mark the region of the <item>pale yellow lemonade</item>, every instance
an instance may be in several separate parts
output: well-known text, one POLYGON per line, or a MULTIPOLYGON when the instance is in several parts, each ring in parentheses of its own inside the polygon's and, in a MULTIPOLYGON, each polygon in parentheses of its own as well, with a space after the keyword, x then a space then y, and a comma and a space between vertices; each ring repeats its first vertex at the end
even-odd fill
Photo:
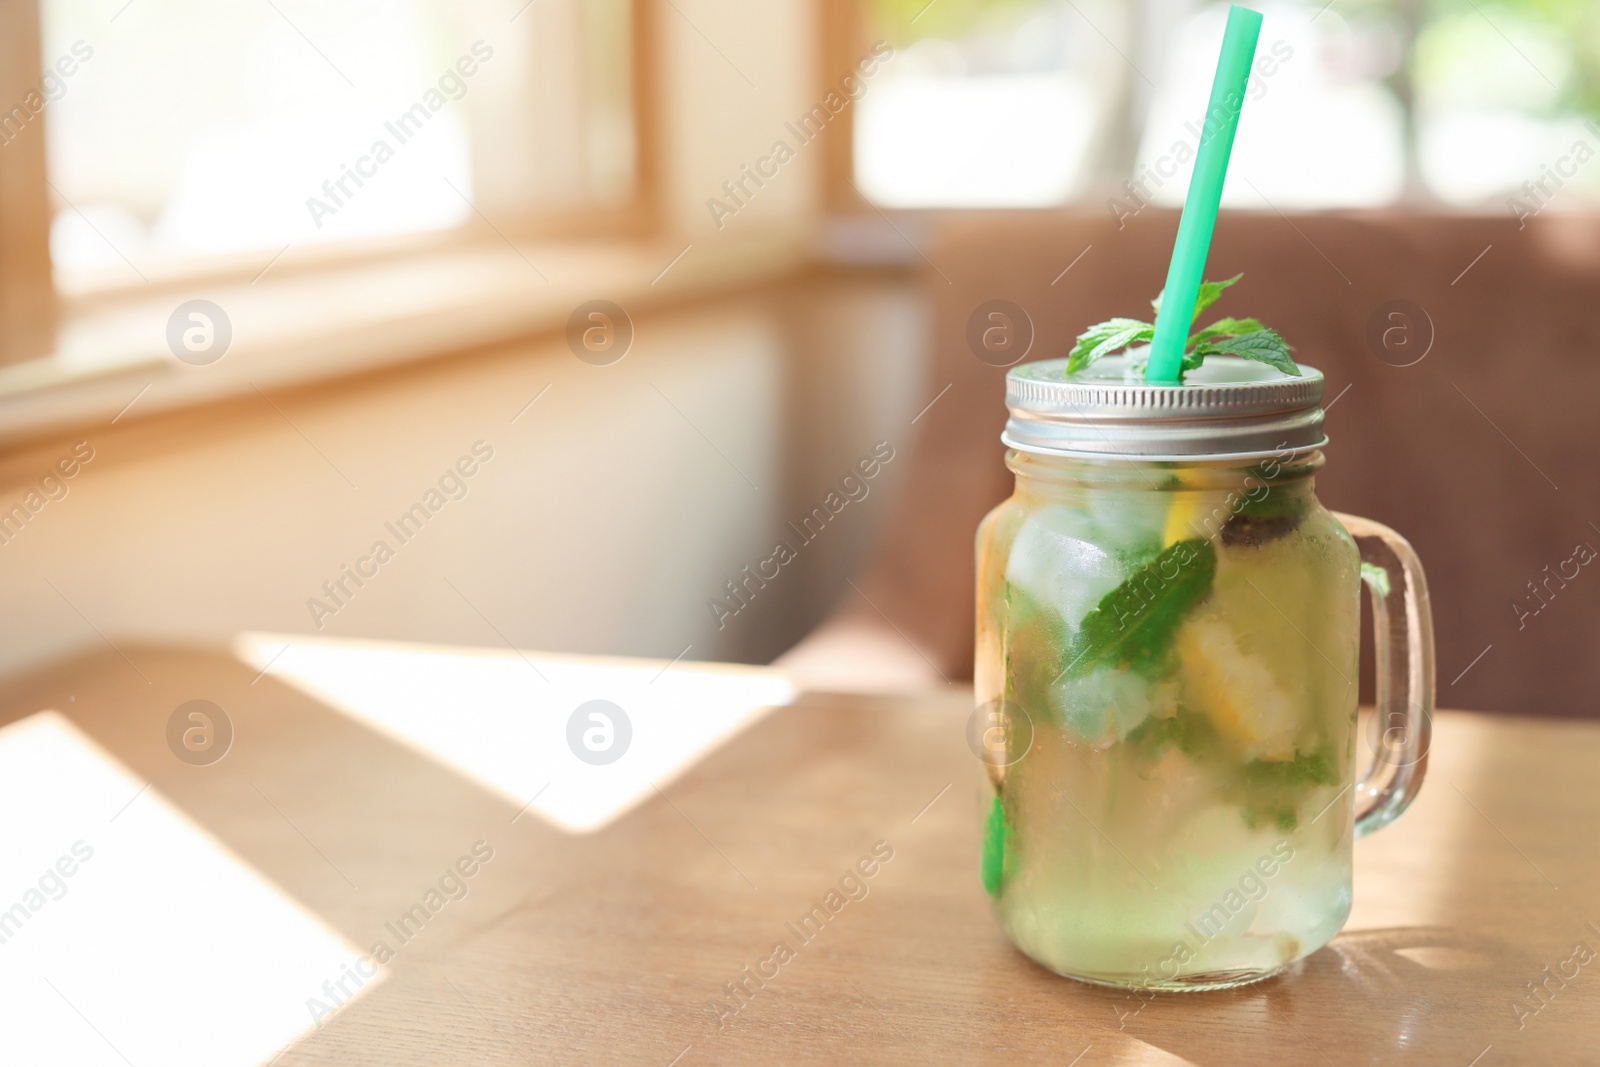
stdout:
POLYGON ((1312 494, 1320 452, 1272 463, 1044 460, 1012 450, 1007 462, 1018 475, 1016 495, 988 515, 979 531, 977 698, 1008 703, 1007 757, 987 769, 982 876, 1005 932, 1027 955, 1056 972, 1100 983, 1174 989, 1214 988, 1255 980, 1303 957, 1333 938, 1349 914, 1352 834, 1351 782, 1357 700, 1359 562, 1354 541, 1312 494))

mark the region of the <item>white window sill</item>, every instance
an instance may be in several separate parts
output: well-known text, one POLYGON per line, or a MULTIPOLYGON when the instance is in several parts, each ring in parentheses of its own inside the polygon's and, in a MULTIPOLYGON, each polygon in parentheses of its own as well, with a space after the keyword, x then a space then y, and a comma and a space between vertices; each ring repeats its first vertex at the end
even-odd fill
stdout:
POLYGON ((305 384, 564 329, 572 310, 592 299, 610 299, 634 317, 647 309, 716 292, 775 280, 795 272, 807 259, 802 243, 782 240, 740 242, 717 238, 688 248, 640 243, 545 245, 517 251, 503 244, 464 246, 386 262, 286 275, 279 279, 191 286, 86 303, 67 314, 58 331, 58 350, 49 357, 0 368, 0 447, 152 415, 249 392, 305 384), (167 322, 178 305, 196 297, 213 301, 229 316, 233 339, 220 361, 195 367, 176 358, 166 343, 167 322))

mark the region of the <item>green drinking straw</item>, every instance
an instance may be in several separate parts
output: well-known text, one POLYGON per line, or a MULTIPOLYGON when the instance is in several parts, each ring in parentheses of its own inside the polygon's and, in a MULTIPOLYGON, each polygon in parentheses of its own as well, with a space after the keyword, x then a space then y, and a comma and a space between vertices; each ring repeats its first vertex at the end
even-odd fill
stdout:
POLYGON ((1228 164, 1262 20, 1259 12, 1235 5, 1230 9, 1195 164, 1175 242, 1145 375, 1148 383, 1177 384, 1219 205, 1228 164))

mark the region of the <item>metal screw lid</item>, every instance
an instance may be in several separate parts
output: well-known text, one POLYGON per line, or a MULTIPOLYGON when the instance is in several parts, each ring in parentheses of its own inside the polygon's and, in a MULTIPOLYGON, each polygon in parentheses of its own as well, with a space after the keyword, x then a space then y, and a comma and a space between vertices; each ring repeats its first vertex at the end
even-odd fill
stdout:
POLYGON ((1207 358, 1200 368, 1186 373, 1183 385, 1149 385, 1129 373, 1127 355, 1107 357, 1067 379, 1064 358, 1021 364, 1007 372, 1006 397, 1010 416, 1001 440, 1009 447, 1027 452, 1106 459, 1169 460, 1242 459, 1289 455, 1324 447, 1322 399, 1325 381, 1320 370, 1301 364, 1302 377, 1291 377, 1263 364, 1229 356, 1207 358))

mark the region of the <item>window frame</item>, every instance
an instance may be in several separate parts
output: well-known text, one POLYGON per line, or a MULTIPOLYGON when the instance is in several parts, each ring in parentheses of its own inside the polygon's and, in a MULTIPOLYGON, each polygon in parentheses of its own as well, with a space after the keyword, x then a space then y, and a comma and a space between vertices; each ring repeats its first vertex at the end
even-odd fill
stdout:
MULTIPOLYGON (((11 140, 0 147, 0 363, 20 362, 43 356, 53 349, 57 315, 57 304, 49 256, 50 217, 44 135, 45 109, 42 100, 39 108, 11 140)), ((0 113, 7 119, 18 109, 31 113, 26 103, 29 93, 37 94, 42 48, 37 0, 0 4, 0 113)))
MULTIPOLYGON (((632 114, 633 180, 627 197, 610 204, 536 209, 490 223, 475 212, 453 230, 303 246, 279 263, 266 251, 152 263, 146 285, 109 272, 103 277, 86 271, 69 286, 59 285, 51 262, 49 242, 53 208, 46 139, 49 110, 44 105, 0 151, 0 366, 46 358, 55 351, 57 327, 75 313, 121 301, 142 299, 161 291, 250 282, 270 270, 281 276, 360 266, 405 257, 424 257, 481 245, 545 242, 645 240, 658 231, 662 221, 660 69, 658 12, 654 0, 629 0, 630 104, 632 114)), ((7 114, 37 88, 42 59, 40 0, 0 4, 0 114, 7 114)))
MULTIPOLYGON (((825 128, 822 135, 822 202, 825 213, 838 216, 861 216, 874 214, 878 209, 860 193, 854 182, 854 155, 855 107, 853 103, 825 128)), ((816 75, 819 92, 836 84, 841 74, 852 69, 858 58, 871 49, 866 24, 864 0, 820 0, 820 32, 819 64, 816 75)))

